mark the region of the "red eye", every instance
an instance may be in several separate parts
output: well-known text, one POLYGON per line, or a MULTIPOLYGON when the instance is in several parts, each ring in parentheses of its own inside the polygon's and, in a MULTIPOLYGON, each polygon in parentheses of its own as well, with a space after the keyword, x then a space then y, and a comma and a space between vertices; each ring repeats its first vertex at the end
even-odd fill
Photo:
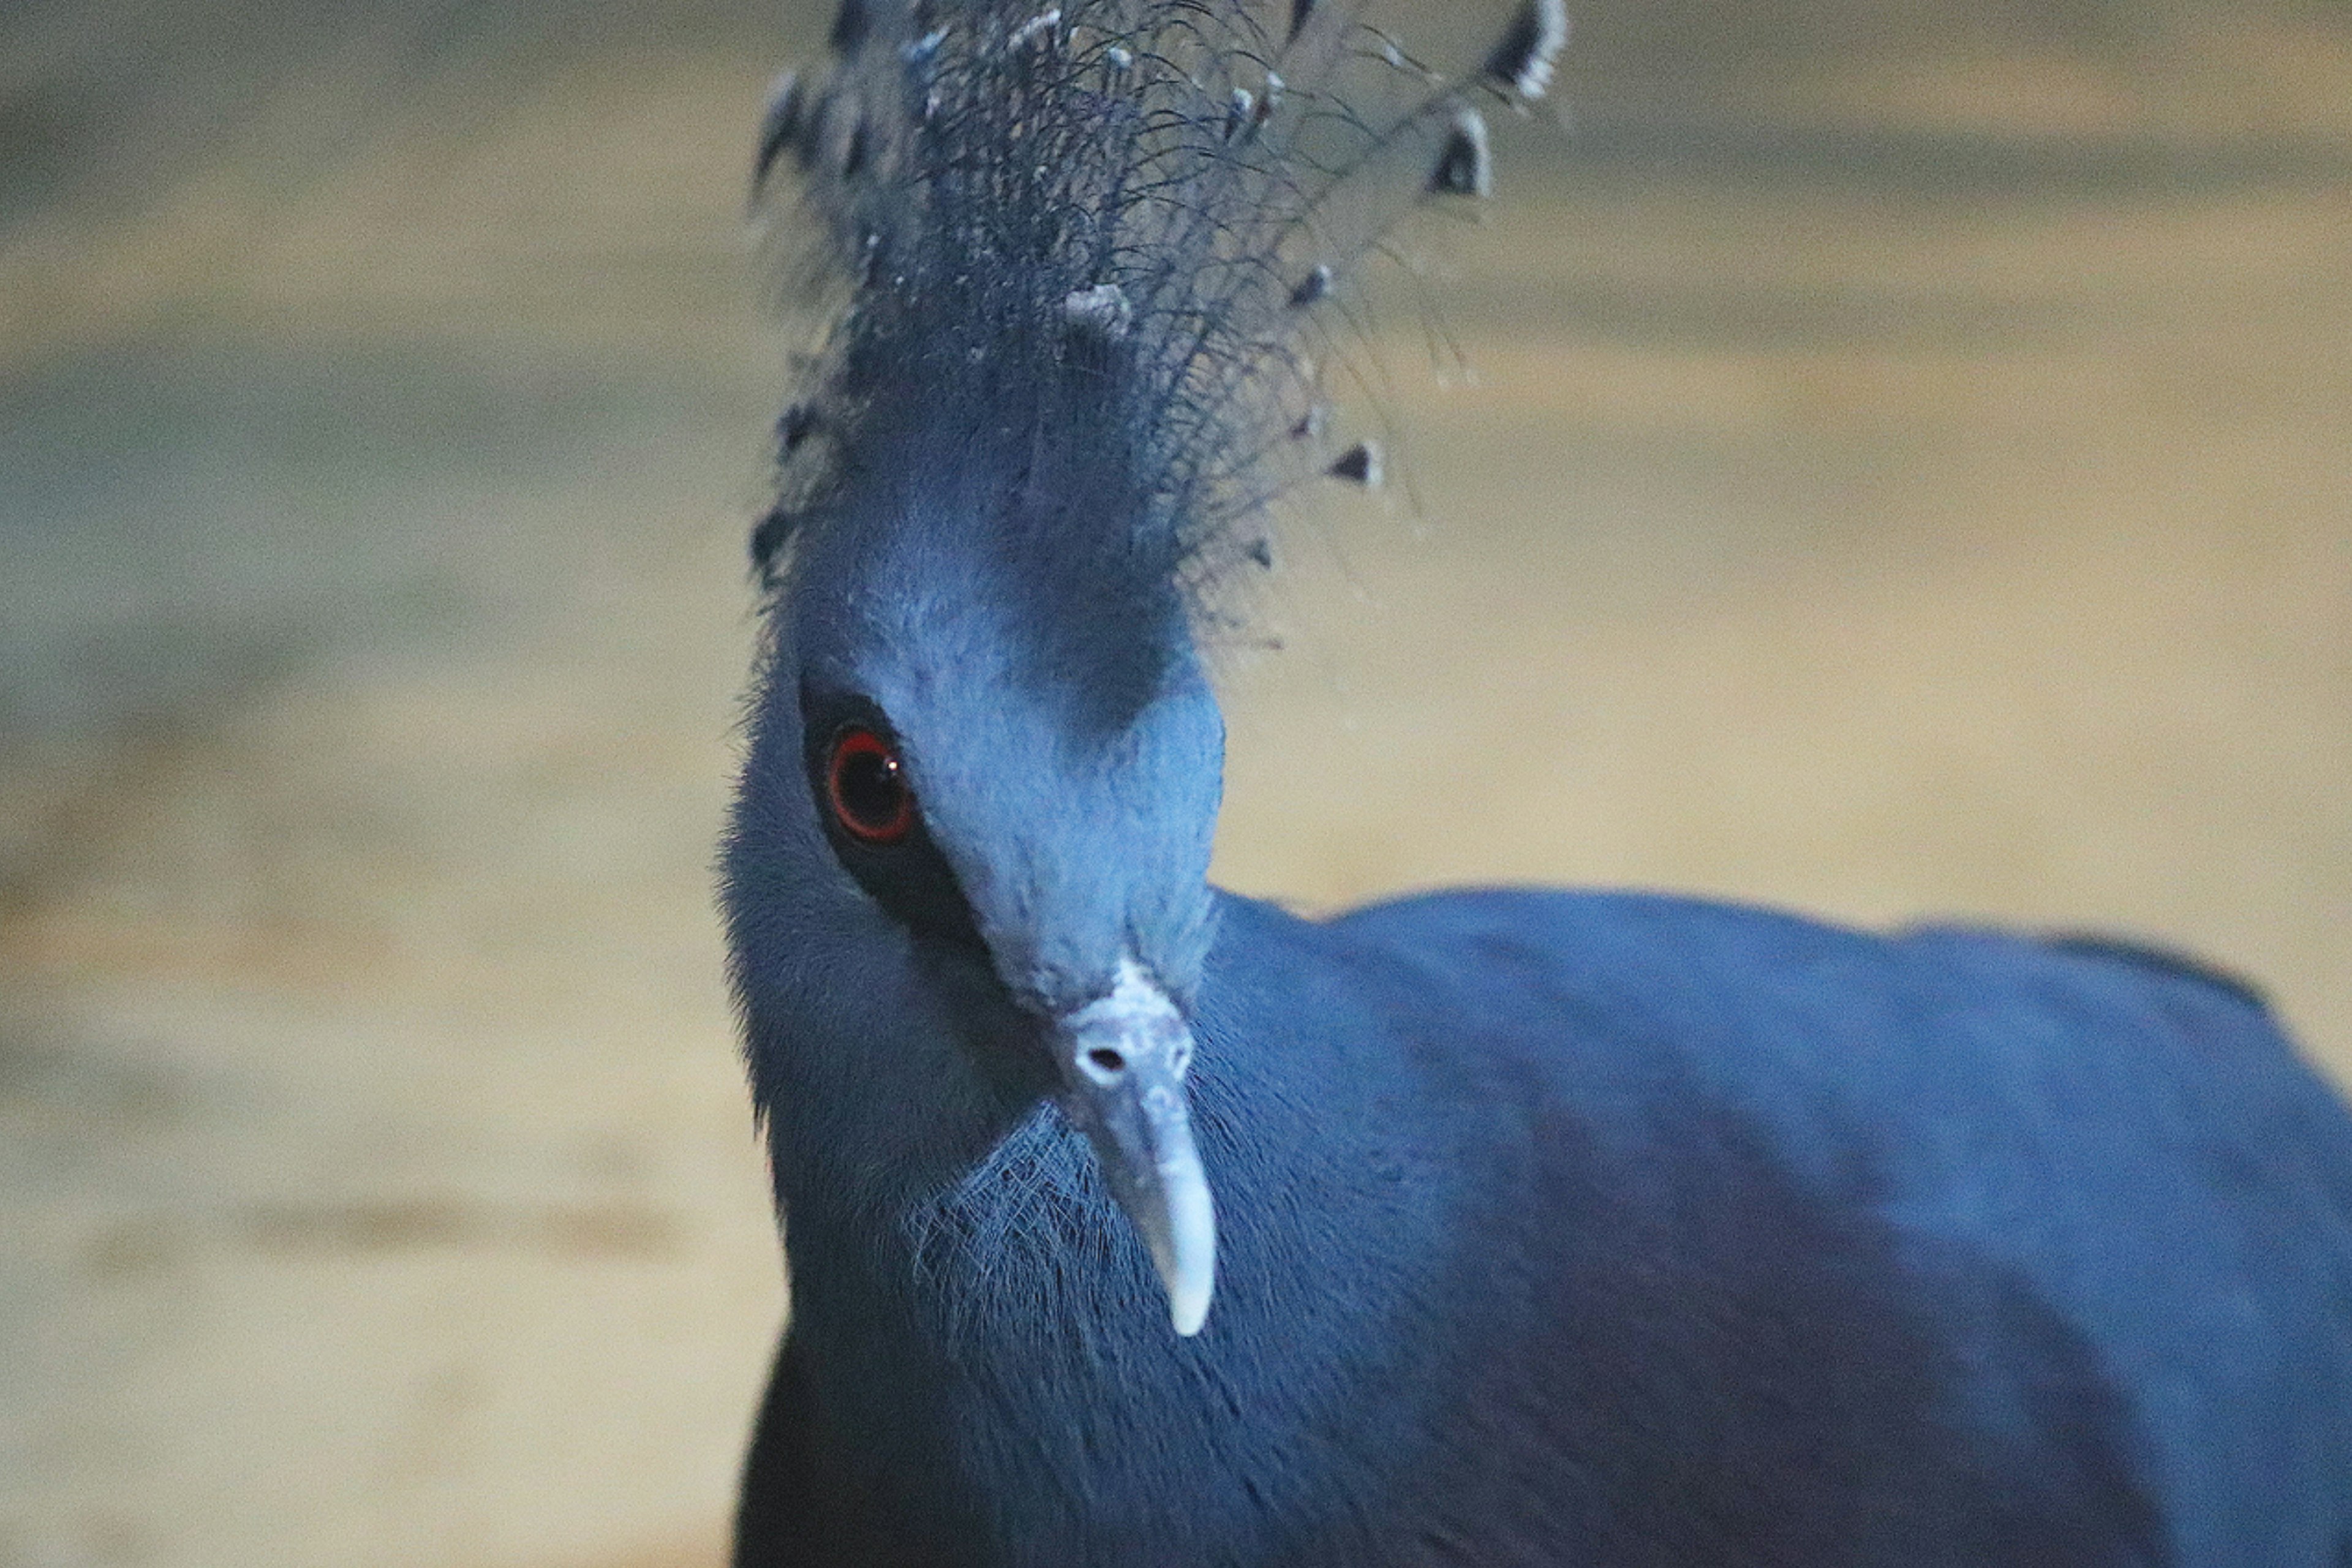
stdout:
POLYGON ((861 843, 878 846, 893 845, 906 838, 915 824, 915 801, 897 752, 873 730, 854 726, 842 731, 834 740, 827 767, 827 788, 831 808, 843 829, 861 843))

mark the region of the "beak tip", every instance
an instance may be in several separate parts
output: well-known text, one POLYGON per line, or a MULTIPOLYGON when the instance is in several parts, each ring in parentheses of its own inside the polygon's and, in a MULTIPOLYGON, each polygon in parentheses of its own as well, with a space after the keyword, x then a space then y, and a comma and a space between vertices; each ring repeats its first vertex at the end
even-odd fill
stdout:
POLYGON ((1196 1158, 1165 1166, 1168 1230, 1163 1247, 1154 1247, 1154 1260, 1167 1293, 1172 1326, 1179 1336, 1189 1338, 1200 1333, 1212 1303, 1215 1282, 1216 1229, 1213 1202, 1196 1158))
POLYGON ((1206 1289, 1171 1295, 1171 1322, 1176 1334, 1184 1338, 1195 1337, 1203 1328, 1210 1303, 1210 1293, 1206 1289))

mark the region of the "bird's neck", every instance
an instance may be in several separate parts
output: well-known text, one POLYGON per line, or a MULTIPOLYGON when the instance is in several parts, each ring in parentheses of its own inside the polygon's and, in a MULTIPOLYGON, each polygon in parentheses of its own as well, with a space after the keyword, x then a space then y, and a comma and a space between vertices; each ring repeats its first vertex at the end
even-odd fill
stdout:
MULTIPOLYGON (((793 1326, 837 1442, 877 1468, 944 1489, 916 1502, 948 1510, 1009 1466, 1100 1490, 1120 1485, 1107 1454, 1265 1452, 1220 1474, 1286 1475, 1283 1444, 1316 1440, 1322 1411, 1400 1397, 1412 1381, 1379 1360, 1452 1258, 1449 1161, 1423 1131, 1400 1142, 1380 1100, 1404 1092, 1376 1034, 1337 1017, 1330 1030, 1257 1040, 1246 1016, 1217 1018, 1192 1072, 1195 1120, 1220 1212, 1219 1284, 1204 1333, 1180 1340, 1142 1246, 1100 1184, 1090 1148, 1048 1100, 1012 1104, 970 1066, 947 1093, 938 1069, 963 1044, 929 1036, 893 1051, 874 1041, 810 1068, 772 1111, 793 1284, 793 1326), (845 1106, 866 1107, 856 1129, 835 1121, 845 1106)), ((1288 918, 1255 910, 1228 913, 1245 923, 1288 918)), ((1150 1485, 1139 1468, 1136 1507, 1150 1507, 1150 1485)), ((1240 946, 1270 936, 1254 929, 1225 939, 1240 946)), ((1237 1518, 1260 1502, 1231 1498, 1237 1518)))

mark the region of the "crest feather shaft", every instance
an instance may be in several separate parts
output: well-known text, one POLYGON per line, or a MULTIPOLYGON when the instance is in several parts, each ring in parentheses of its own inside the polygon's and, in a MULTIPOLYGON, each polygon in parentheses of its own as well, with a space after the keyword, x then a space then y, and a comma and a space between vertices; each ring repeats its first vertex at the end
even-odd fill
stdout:
MULTIPOLYGON (((1534 96, 1565 31, 1555 0, 1532 0, 1471 76, 1455 82, 1415 62, 1341 0, 1292 0, 1286 14, 1234 0, 845 0, 831 33, 836 54, 830 74, 779 77, 757 136, 755 195, 785 165, 799 169, 803 292, 824 304, 831 325, 782 445, 782 499, 754 544, 764 574, 794 530, 889 511, 929 515, 908 488, 943 464, 995 464, 1020 528, 1070 531, 1073 551, 1118 550, 1192 587, 1205 580, 1202 563, 1250 554, 1235 526, 1316 466, 1291 434, 1318 421, 1323 392, 1307 346, 1398 216, 1431 197, 1486 195, 1492 183, 1486 125, 1470 100, 1534 96)), ((1377 482, 1376 447, 1332 467, 1351 479, 1377 482)))

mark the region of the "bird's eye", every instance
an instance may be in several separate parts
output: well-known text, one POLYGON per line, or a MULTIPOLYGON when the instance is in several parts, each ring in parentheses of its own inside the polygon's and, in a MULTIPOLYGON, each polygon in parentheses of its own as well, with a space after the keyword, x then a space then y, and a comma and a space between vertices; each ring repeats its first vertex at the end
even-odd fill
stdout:
POLYGON ((875 846, 894 845, 907 838, 915 822, 915 798, 896 751, 873 730, 852 725, 838 732, 833 742, 825 775, 830 806, 841 827, 858 842, 875 846))

